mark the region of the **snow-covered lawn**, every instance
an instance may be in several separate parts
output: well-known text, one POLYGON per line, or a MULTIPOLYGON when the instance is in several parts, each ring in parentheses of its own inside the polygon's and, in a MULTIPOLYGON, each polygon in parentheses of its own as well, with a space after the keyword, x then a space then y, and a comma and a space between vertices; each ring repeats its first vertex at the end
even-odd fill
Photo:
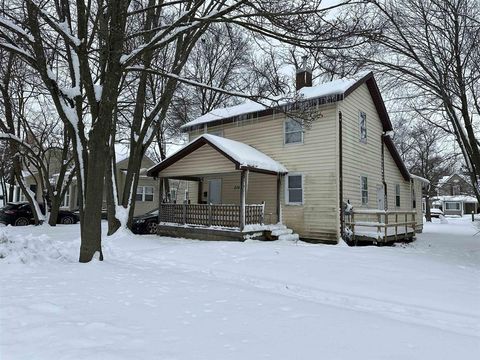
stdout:
POLYGON ((79 226, 0 228, 0 287, 0 356, 2 360, 19 359, 280 359, 480 359, 480 235, 468 218, 450 218, 448 224, 427 224, 424 233, 412 244, 390 247, 357 247, 317 245, 287 242, 205 242, 148 236, 120 235, 105 241, 106 261, 80 265, 77 261, 79 226))

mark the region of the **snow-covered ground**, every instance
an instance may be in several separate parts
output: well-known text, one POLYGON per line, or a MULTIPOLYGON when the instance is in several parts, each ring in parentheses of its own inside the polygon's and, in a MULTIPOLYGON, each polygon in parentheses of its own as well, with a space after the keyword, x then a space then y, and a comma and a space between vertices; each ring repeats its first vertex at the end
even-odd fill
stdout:
POLYGON ((480 359, 480 235, 468 218, 450 218, 447 224, 438 222, 425 225, 425 232, 412 244, 390 247, 357 247, 317 245, 288 242, 205 242, 148 236, 120 235, 105 241, 106 261, 83 264, 76 263, 79 244, 77 226, 0 228, 0 301, 0 359, 243 359, 480 359))

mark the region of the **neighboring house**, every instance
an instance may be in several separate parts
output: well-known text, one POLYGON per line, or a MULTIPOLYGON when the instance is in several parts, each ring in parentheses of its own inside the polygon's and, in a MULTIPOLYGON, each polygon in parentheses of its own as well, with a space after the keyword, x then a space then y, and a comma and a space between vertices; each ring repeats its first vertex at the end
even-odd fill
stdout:
MULTIPOLYGON (((393 129, 372 72, 359 79, 341 79, 317 86, 311 85, 311 74, 307 69, 297 72, 297 88, 301 102, 272 108, 249 101, 243 104, 210 112, 184 125, 182 130, 188 133, 191 142, 148 171, 149 176, 188 181, 188 205, 161 204, 159 233, 173 235, 209 239, 233 237, 242 238, 255 235, 255 231, 269 231, 272 238, 297 238, 289 235, 292 230, 306 241, 337 243, 345 228, 340 208, 349 203, 353 207, 357 221, 363 216, 368 223, 384 232, 385 210, 394 215, 389 221, 403 223, 408 216, 409 225, 392 225, 388 229, 389 239, 397 239, 397 232, 412 238, 413 227, 420 232, 422 228, 421 201, 423 179, 410 176, 389 135, 393 129), (307 126, 287 115, 304 106, 314 111, 316 119, 307 126), (273 224, 282 222, 285 226, 271 227, 254 225, 258 223, 273 224), (411 219, 415 211, 417 215, 416 225, 411 219), (213 232, 221 226, 222 232, 213 232)), ((355 231, 359 231, 362 225, 358 222, 355 231)))
POLYGON ((431 198, 433 208, 437 208, 442 210, 445 215, 456 215, 461 216, 473 213, 480 213, 480 208, 476 197, 467 195, 445 195, 431 198))
POLYGON ((472 186, 468 180, 465 176, 455 173, 454 174, 447 176, 442 177, 439 181, 437 187, 437 196, 450 196, 465 195, 474 196, 474 192, 472 186))
MULTIPOLYGON (((150 177, 146 177, 146 170, 156 164, 149 158, 145 155, 142 161, 136 196, 135 210, 134 215, 141 215, 156 208, 158 203, 158 189, 157 182, 150 177)), ((128 155, 126 155, 126 149, 116 149, 116 157, 117 161, 116 166, 116 176, 119 188, 119 192, 123 191, 125 181, 126 171, 128 164, 128 155)), ((66 193, 61 205, 61 209, 73 210, 78 210, 79 204, 77 197, 77 186, 75 177, 66 193)), ((26 185, 36 194, 36 198, 39 203, 44 202, 42 191, 37 191, 40 180, 36 173, 31 174, 24 171, 24 177, 26 185)), ((19 186, 15 186, 14 201, 26 201, 26 198, 19 186)), ((50 177, 51 183, 55 183, 57 174, 53 171, 50 177)), ((106 205, 105 194, 103 194, 104 204, 106 210, 106 205)), ((54 165, 51 170, 57 169, 54 165)))
POLYGON ((476 213, 480 212, 480 209, 471 184, 466 176, 456 173, 442 177, 439 181, 437 187, 437 196, 430 199, 433 208, 441 209, 445 215, 455 215, 462 216, 466 214, 476 213))

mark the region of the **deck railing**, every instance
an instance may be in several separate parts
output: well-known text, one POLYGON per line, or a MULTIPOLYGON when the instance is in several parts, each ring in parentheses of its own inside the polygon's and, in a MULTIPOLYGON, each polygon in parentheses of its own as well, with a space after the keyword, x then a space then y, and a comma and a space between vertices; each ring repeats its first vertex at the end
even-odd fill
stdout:
MULTIPOLYGON (((229 227, 238 228, 240 225, 240 205, 230 204, 181 204, 161 203, 159 211, 159 222, 191 225, 229 227)), ((261 204, 251 204, 245 205, 245 225, 256 224, 264 224, 264 215, 265 203, 261 204)))
POLYGON ((377 242, 386 242, 397 241, 411 238, 414 236, 416 224, 416 211, 390 211, 363 209, 354 210, 349 214, 345 214, 345 226, 351 240, 356 243, 359 240, 373 240, 377 242))

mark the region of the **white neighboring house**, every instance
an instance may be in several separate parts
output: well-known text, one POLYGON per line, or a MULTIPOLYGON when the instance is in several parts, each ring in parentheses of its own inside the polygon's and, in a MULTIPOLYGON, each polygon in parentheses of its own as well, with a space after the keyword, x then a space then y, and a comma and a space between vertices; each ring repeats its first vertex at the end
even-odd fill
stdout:
POLYGON ((461 216, 470 214, 473 212, 478 213, 480 209, 479 208, 477 199, 475 197, 467 195, 447 195, 443 196, 439 196, 432 198, 432 204, 433 208, 437 208, 442 210, 445 215, 456 215, 461 216))

